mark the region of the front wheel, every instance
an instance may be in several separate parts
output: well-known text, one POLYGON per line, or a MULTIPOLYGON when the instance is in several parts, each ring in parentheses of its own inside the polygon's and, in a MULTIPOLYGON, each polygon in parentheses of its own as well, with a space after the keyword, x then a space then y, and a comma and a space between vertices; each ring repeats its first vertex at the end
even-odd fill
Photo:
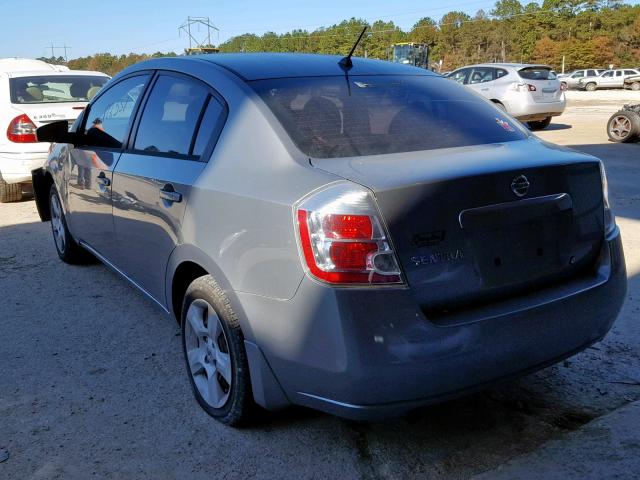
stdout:
POLYGON ((595 83, 589 83, 585 86, 585 90, 591 92, 595 91, 596 89, 597 88, 595 83))
POLYGON ((237 317, 233 311, 225 294, 211 276, 207 275, 193 281, 188 288, 184 300, 181 314, 183 351, 191 385, 197 401, 208 414, 224 424, 236 426, 246 422, 253 407, 253 403, 247 358, 244 346, 244 340, 237 317))
POLYGON ((625 143, 634 141, 640 134, 640 115, 636 112, 625 110, 621 110, 611 116, 607 124, 607 131, 609 139, 612 141, 620 143, 625 143))
POLYGON ((538 130, 542 130, 549 126, 552 120, 552 117, 547 117, 547 118, 537 121, 531 121, 527 122, 527 123, 531 130, 537 131, 538 130))
POLYGON ((69 231, 60 199, 55 185, 51 185, 49 200, 51 224, 54 242, 59 258, 66 263, 73 264, 80 264, 89 263, 94 260, 90 253, 82 248, 78 244, 73 238, 69 231))

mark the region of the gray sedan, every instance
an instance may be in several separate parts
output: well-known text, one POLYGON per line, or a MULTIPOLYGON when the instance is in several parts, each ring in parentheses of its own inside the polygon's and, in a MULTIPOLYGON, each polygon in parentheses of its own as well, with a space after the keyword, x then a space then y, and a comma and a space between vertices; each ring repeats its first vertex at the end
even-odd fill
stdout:
POLYGON ((498 108, 464 88, 426 70, 373 60, 307 55, 243 54, 155 59, 130 67, 108 82, 68 132, 66 121, 39 128, 38 140, 54 142, 46 168, 33 172, 36 200, 42 219, 51 221, 55 250, 64 263, 81 263, 99 258, 181 325, 186 370, 197 402, 212 416, 231 426, 246 421, 256 404, 272 411, 295 403, 357 420, 398 414, 557 362, 601 339, 612 326, 625 296, 626 276, 619 231, 609 207, 605 174, 600 160, 542 142, 498 108))

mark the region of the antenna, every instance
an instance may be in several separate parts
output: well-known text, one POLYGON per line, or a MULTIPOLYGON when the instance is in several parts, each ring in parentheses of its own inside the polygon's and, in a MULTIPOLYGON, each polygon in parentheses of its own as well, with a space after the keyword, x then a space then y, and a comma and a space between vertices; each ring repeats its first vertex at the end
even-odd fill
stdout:
POLYGON ((348 55, 340 60, 339 64, 342 68, 346 70, 350 69, 353 65, 351 58, 356 48, 360 42, 364 34, 368 27, 369 26, 365 26, 359 36, 348 55))

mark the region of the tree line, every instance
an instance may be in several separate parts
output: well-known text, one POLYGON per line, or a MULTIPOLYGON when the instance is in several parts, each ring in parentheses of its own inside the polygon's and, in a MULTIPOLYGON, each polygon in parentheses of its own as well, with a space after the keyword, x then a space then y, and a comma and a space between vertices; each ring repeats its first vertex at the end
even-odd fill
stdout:
MULTIPOLYGON (((559 71, 564 63, 566 70, 589 67, 605 68, 611 65, 626 67, 640 67, 640 5, 633 6, 625 4, 620 0, 544 0, 541 4, 533 2, 524 4, 517 0, 498 0, 491 11, 479 10, 474 16, 458 11, 450 11, 438 21, 428 17, 420 18, 409 31, 404 31, 393 22, 379 20, 369 24, 363 19, 352 18, 331 26, 310 31, 298 29, 281 34, 270 32, 259 35, 248 33, 230 38, 219 46, 220 52, 298 52, 336 54, 347 54, 364 25, 370 27, 354 55, 389 60, 391 44, 402 42, 417 42, 431 45, 431 60, 433 66, 442 70, 450 70, 466 64, 484 62, 532 62, 549 64, 559 71)), ((106 53, 71 60, 67 63, 70 68, 102 71, 112 75, 132 64, 144 59, 177 54, 157 52, 151 55, 132 54, 117 56, 106 53)))

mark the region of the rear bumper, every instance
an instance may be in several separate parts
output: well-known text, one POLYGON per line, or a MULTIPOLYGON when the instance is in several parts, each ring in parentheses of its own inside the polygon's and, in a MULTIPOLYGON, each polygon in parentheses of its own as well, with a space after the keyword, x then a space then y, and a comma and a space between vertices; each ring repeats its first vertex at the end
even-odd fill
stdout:
POLYGON ((619 232, 617 228, 604 245, 597 270, 593 275, 509 301, 501 302, 459 314, 437 324, 428 319, 413 299, 410 289, 335 289, 325 287, 305 278, 294 298, 288 301, 273 300, 246 294, 238 294, 252 336, 289 401, 348 418, 369 419, 398 415, 417 407, 459 395, 497 381, 537 370, 576 353, 604 337, 611 327, 622 305, 626 290, 626 270, 619 232))
POLYGON ((517 105, 515 109, 510 113, 521 121, 525 121, 542 120, 548 117, 558 116, 563 113, 566 105, 566 101, 557 102, 541 103, 522 105, 517 105))
POLYGON ((40 152, 38 153, 0 153, 0 174, 2 179, 8 183, 31 183, 31 174, 32 170, 43 167, 48 157, 48 152, 40 152))

